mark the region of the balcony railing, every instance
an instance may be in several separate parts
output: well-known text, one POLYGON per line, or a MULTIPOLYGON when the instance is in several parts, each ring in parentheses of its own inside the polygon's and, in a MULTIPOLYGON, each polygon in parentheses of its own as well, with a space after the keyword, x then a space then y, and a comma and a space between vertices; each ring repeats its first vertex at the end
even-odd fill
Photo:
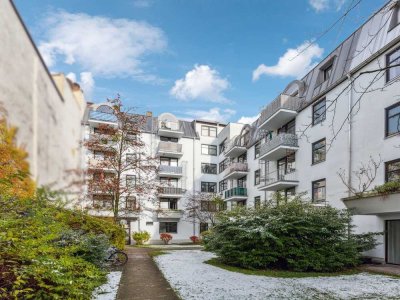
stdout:
POLYGON ((291 169, 284 172, 272 172, 267 174, 264 178, 262 176, 261 181, 261 183, 265 186, 274 184, 280 182, 297 182, 298 180, 296 175, 296 171, 295 169, 291 169))
POLYGON ((166 173, 170 174, 181 175, 182 173, 182 167, 180 166, 174 166, 164 165, 160 165, 159 169, 159 173, 166 173))
POLYGON ((224 154, 228 156, 237 156, 245 152, 246 150, 246 145, 248 141, 246 138, 246 140, 241 138, 240 136, 236 136, 229 140, 225 146, 224 154))
POLYGON ((232 163, 225 169, 224 174, 225 177, 228 176, 233 173, 238 172, 248 172, 248 164, 246 163, 239 162, 236 162, 232 163))
POLYGON ((260 157, 266 154, 272 150, 280 146, 293 147, 298 147, 298 139, 296 135, 294 134, 286 133, 282 133, 275 136, 269 141, 263 144, 262 145, 260 149, 260 157))
POLYGON ((160 192, 161 194, 176 195, 180 195, 184 193, 185 191, 184 189, 175 187, 162 187, 160 192))
POLYGON ((181 153, 182 151, 182 144, 174 143, 172 142, 168 142, 160 141, 158 150, 160 151, 158 152, 170 152, 181 153))
POLYGON ((247 188, 241 187, 234 187, 236 188, 232 188, 226 191, 225 192, 225 199, 231 198, 236 196, 243 197, 247 197, 247 188))
POLYGON ((173 209, 162 209, 162 208, 157 211, 157 217, 160 219, 178 219, 182 218, 183 214, 184 214, 183 210, 173 209))
POLYGON ((113 114, 106 113, 102 112, 94 111, 90 111, 89 116, 89 120, 101 121, 106 122, 116 123, 117 121, 117 117, 113 114))
POLYGON ((269 104, 267 106, 261 113, 259 124, 262 124, 270 118, 277 112, 282 109, 286 110, 290 110, 296 112, 300 109, 304 101, 300 99, 299 98, 284 94, 281 94, 273 101, 269 104))

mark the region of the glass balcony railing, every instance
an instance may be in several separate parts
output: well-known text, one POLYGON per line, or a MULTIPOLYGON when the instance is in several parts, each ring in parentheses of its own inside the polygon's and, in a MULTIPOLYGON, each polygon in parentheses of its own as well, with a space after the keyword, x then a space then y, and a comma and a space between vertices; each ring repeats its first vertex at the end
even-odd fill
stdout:
POLYGON ((226 199, 237 196, 243 197, 247 197, 247 188, 241 187, 234 187, 236 188, 232 188, 226 191, 225 192, 225 199, 226 199))

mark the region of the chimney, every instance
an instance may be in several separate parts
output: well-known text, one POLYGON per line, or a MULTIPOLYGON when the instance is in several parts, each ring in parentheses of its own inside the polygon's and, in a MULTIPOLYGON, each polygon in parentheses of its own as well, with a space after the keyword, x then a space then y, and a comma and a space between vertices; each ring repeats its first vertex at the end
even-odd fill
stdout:
POLYGON ((147 111, 146 113, 146 117, 152 117, 153 115, 151 111, 147 111))

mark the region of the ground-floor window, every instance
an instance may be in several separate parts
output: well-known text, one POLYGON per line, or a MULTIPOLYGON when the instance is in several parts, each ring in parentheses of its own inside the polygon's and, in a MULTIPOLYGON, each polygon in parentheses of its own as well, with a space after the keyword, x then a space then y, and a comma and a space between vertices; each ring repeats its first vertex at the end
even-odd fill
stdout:
POLYGON ((312 182, 312 201, 315 202, 322 202, 326 200, 326 180, 324 179, 320 179, 322 180, 319 180, 312 182))
POLYGON ((159 232, 162 233, 177 233, 177 222, 160 222, 159 225, 159 232))
POLYGON ((200 233, 201 233, 208 230, 208 223, 200 223, 200 233))
POLYGON ((254 206, 256 209, 260 208, 261 204, 261 198, 262 197, 258 196, 254 198, 254 206))
POLYGON ((237 201, 237 206, 240 207, 245 207, 247 203, 247 200, 239 200, 241 201, 237 201))

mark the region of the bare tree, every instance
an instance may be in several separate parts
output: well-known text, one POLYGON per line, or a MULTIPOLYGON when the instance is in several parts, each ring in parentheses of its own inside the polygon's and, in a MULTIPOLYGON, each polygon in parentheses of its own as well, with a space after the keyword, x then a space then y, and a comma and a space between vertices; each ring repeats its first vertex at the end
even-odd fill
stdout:
POLYGON ((216 224, 217 220, 217 216, 219 212, 226 210, 226 204, 222 198, 218 194, 210 193, 199 192, 194 194, 190 194, 186 197, 185 212, 186 218, 189 220, 196 221, 200 223, 204 223, 211 224, 211 228, 216 224))
POLYGON ((351 194, 357 196, 362 197, 365 192, 369 189, 371 185, 374 181, 377 175, 377 171, 382 163, 381 157, 379 155, 379 160, 375 161, 371 156, 367 164, 362 163, 358 170, 352 172, 357 179, 358 183, 357 187, 354 187, 346 176, 346 170, 340 169, 338 175, 343 183, 348 189, 351 194))
POLYGON ((100 124, 85 142, 85 146, 93 152, 93 157, 89 159, 87 184, 88 188, 88 193, 93 199, 92 205, 88 208, 104 211, 112 211, 112 216, 116 220, 132 212, 141 210, 147 201, 156 202, 158 190, 157 171, 157 160, 150 155, 141 135, 147 117, 135 113, 132 108, 124 109, 122 102, 119 97, 107 100, 112 108, 111 120, 110 124, 100 124))

